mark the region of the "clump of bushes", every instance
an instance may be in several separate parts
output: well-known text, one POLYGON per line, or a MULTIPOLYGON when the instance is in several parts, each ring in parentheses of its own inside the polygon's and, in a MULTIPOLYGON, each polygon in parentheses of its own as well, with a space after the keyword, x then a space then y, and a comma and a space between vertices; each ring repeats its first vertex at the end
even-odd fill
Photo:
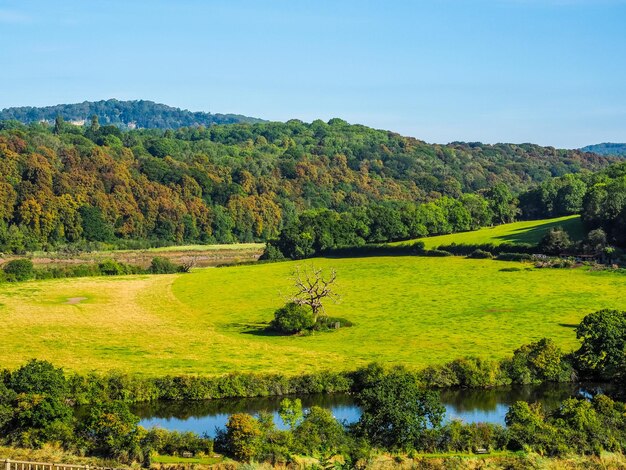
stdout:
POLYGON ((553 258, 555 259, 540 260, 535 263, 535 268, 574 268, 577 264, 575 260, 567 258, 553 258))
POLYGON ((9 261, 2 266, 2 269, 6 280, 10 282, 21 282, 33 278, 34 274, 34 269, 32 261, 29 259, 23 258, 25 259, 17 259, 9 261))
POLYGON ((177 272, 181 272, 181 267, 175 264, 167 258, 161 257, 156 257, 152 259, 151 264, 149 268, 149 272, 153 274, 172 274, 177 272))
POLYGON ((492 253, 489 252, 484 250, 478 249, 476 249, 466 257, 476 259, 492 259, 493 257, 492 253))
POLYGON ((311 308, 291 302, 275 311, 274 316, 274 320, 270 323, 270 327, 277 332, 289 334, 299 333, 305 330, 311 329, 316 323, 311 308))
POLYGON ((430 250, 426 250, 420 254, 424 255, 422 256, 439 257, 446 257, 453 256, 453 253, 450 252, 445 250, 437 249, 434 249, 430 250))
POLYGON ((147 270, 139 266, 119 262, 110 258, 97 264, 85 264, 75 265, 34 267, 31 259, 17 259, 5 263, 0 271, 0 281, 17 282, 25 281, 29 279, 58 279, 78 277, 109 276, 139 274, 167 274, 188 272, 192 264, 177 266, 167 258, 155 257, 147 270))
POLYGON ((505 252, 499 254, 495 259, 502 261, 514 261, 518 262, 527 261, 532 261, 533 257, 532 255, 525 253, 513 253, 505 252))

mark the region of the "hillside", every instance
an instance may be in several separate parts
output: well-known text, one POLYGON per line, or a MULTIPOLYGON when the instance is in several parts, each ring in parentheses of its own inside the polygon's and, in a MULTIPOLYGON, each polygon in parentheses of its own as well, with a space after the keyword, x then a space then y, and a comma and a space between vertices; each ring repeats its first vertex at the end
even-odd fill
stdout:
POLYGON ((579 240, 583 238, 583 228, 579 216, 566 216, 552 219, 523 221, 483 228, 478 230, 423 238, 416 240, 408 240, 400 242, 391 243, 392 246, 410 245, 418 241, 423 241, 426 249, 432 249, 453 244, 462 245, 484 245, 488 244, 497 245, 504 243, 516 244, 520 243, 527 244, 537 244, 549 230, 560 227, 567 231, 573 240, 579 240))
POLYGON ((384 130, 377 130, 335 119, 329 121, 240 124, 172 130, 149 129, 123 131, 114 126, 21 125, 13 121, 0 123, 0 251, 17 253, 90 242, 119 245, 135 239, 147 244, 220 243, 263 241, 274 237, 308 211, 333 210, 331 225, 333 216, 350 223, 356 237, 350 243, 381 242, 461 231, 510 220, 515 214, 514 194, 557 175, 604 168, 616 160, 588 153, 531 145, 461 143, 434 145, 384 130))
POLYGON ((602 143, 600 144, 590 145, 582 148, 579 150, 586 152, 592 152, 601 155, 626 157, 626 143, 602 143))
POLYGON ((53 123, 58 115, 68 121, 78 123, 88 122, 93 115, 98 116, 100 123, 104 125, 110 124, 124 128, 149 128, 172 129, 190 126, 208 126, 216 124, 226 124, 246 122, 258 122, 262 120, 245 116, 232 114, 215 114, 203 112, 193 112, 145 100, 129 101, 119 101, 114 99, 91 102, 87 101, 75 104, 62 104, 44 107, 20 107, 8 108, 0 111, 0 120, 16 120, 26 124, 43 121, 53 123))

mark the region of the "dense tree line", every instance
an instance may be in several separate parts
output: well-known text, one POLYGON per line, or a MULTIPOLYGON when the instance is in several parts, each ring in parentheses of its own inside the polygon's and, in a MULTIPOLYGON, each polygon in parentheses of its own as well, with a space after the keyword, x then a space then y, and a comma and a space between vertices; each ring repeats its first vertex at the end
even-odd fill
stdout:
POLYGON ((571 214, 580 214, 588 232, 600 229, 606 234, 608 243, 623 247, 626 246, 626 163, 612 165, 605 169, 594 173, 571 174, 548 180, 519 196, 520 208, 523 216, 530 219, 546 217, 553 217, 571 214))
POLYGON ((621 156, 626 157, 626 143, 602 143, 600 144, 590 145, 582 148, 581 151, 590 152, 601 155, 606 155, 621 156))
POLYGON ((25 124, 44 122, 53 123, 58 116, 67 121, 77 122, 84 121, 89 122, 92 116, 96 116, 103 125, 114 125, 121 128, 149 128, 172 129, 193 126, 206 126, 244 122, 258 122, 262 120, 245 116, 230 114, 216 114, 201 112, 193 112, 145 100, 121 101, 113 99, 94 102, 85 101, 75 104, 65 104, 43 107, 21 107, 7 108, 0 111, 0 120, 15 120, 25 124))
POLYGON ((506 195, 561 174, 602 168, 612 160, 603 157, 530 145, 497 145, 465 144, 433 145, 385 131, 380 131, 334 119, 330 121, 241 124, 183 128, 176 130, 143 130, 127 131, 92 120, 84 126, 72 126, 57 118, 53 127, 38 123, 25 126, 11 120, 0 124, 0 251, 19 252, 57 247, 64 244, 100 243, 118 246, 127 240, 143 240, 155 244, 268 240, 294 224, 307 211, 325 209, 354 217, 359 224, 363 214, 374 220, 391 215, 390 226, 381 218, 381 227, 369 225, 366 232, 355 237, 368 241, 469 228, 493 218, 494 223, 510 220, 510 201, 494 204, 506 195), (491 211, 486 218, 480 215, 486 199, 491 211), (394 211, 400 211, 405 222, 397 226, 394 211))

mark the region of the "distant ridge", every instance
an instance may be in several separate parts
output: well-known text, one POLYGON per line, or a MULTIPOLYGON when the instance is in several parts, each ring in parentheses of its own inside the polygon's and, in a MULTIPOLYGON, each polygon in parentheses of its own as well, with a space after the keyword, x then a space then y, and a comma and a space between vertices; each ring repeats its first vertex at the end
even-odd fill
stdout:
POLYGON ((74 104, 62 104, 44 107, 16 107, 3 109, 0 113, 0 120, 16 120, 26 124, 40 121, 53 122, 58 115, 62 116, 65 120, 78 124, 88 121, 94 114, 98 116, 101 125, 115 125, 122 128, 150 128, 171 129, 194 126, 209 126, 215 124, 248 123, 264 122, 263 120, 236 114, 215 114, 203 112, 193 112, 145 100, 121 101, 114 99, 93 102, 87 101, 74 104))
POLYGON ((579 150, 586 152, 590 152, 602 155, 617 156, 626 157, 626 143, 599 143, 601 144, 590 145, 582 148, 579 150))

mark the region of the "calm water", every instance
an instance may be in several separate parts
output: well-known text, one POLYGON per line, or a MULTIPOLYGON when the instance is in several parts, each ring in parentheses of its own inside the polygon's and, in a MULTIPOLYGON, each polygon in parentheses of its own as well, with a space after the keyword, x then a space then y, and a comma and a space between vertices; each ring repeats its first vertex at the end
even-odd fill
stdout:
MULTIPOLYGON (((446 420, 460 419, 467 423, 486 422, 504 425, 504 419, 510 405, 519 400, 542 403, 546 409, 555 409, 559 402, 569 397, 582 396, 590 396, 601 391, 610 392, 603 387, 591 384, 579 385, 562 384, 549 386, 531 387, 501 388, 485 390, 443 390, 440 395, 442 404, 446 407, 446 420)), ((276 424, 280 429, 285 427, 278 415, 279 404, 283 397, 268 397, 264 398, 230 399, 194 402, 169 402, 163 401, 137 405, 131 410, 141 418, 140 426, 149 427, 158 426, 169 430, 188 431, 214 436, 216 428, 221 428, 225 426, 230 414, 243 412, 253 414, 263 411, 272 413, 276 424)), ((346 423, 353 423, 359 420, 360 411, 351 396, 343 394, 331 395, 308 395, 300 397, 304 408, 320 406, 330 410, 337 419, 346 423)))

